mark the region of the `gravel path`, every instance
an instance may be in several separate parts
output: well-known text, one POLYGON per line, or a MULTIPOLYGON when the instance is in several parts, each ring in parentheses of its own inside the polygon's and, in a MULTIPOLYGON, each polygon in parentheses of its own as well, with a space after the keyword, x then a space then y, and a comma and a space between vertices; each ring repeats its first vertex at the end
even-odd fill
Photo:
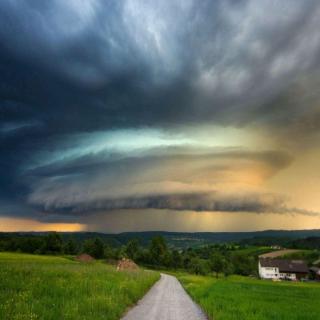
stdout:
POLYGON ((121 320, 207 320, 207 318, 199 307, 192 300, 175 277, 169 275, 161 274, 161 278, 138 303, 138 304, 125 315, 121 320))

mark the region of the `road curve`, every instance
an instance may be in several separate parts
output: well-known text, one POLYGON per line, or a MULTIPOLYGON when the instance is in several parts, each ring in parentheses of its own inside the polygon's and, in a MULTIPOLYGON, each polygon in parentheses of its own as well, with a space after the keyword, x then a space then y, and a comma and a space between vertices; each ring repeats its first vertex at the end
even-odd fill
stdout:
POLYGON ((194 303, 190 296, 185 291, 177 279, 173 276, 161 274, 161 278, 139 302, 136 306, 127 313, 121 320, 208 320, 198 305, 194 303))

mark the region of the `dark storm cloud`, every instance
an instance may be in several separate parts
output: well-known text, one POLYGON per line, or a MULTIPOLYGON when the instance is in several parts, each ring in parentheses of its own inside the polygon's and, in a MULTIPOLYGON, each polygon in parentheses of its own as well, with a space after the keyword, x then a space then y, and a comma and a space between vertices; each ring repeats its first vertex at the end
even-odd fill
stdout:
MULTIPOLYGON (((92 171, 98 172, 99 155, 95 154, 66 163, 62 162, 49 168, 39 164, 33 175, 25 170, 38 155, 51 152, 53 146, 63 149, 65 142, 76 134, 130 127, 154 127, 169 130, 178 125, 199 125, 209 123, 230 126, 243 126, 258 123, 273 131, 282 126, 287 127, 284 133, 299 141, 302 130, 308 136, 317 133, 319 127, 318 90, 320 54, 320 38, 319 33, 320 5, 318 1, 159 1, 108 1, 92 0, 84 2, 72 1, 25 1, 5 0, 0 2, 0 177, 0 200, 24 204, 38 184, 40 173, 59 180, 58 172, 76 182, 79 174, 90 181, 92 171), (292 94, 298 86, 300 92, 299 99, 292 99, 292 94), (312 69, 312 78, 307 76, 312 69)), ((271 156, 270 160, 286 167, 288 160, 271 156)))
POLYGON ((81 215, 103 210, 134 209, 159 209, 238 212, 242 211, 253 212, 269 212, 274 211, 284 213, 284 200, 281 198, 281 207, 279 200, 271 199, 263 200, 264 195, 254 194, 225 196, 213 190, 199 193, 199 188, 203 182, 219 187, 219 183, 230 181, 230 173, 251 172, 265 180, 290 165, 292 159, 288 154, 275 151, 255 152, 243 150, 190 150, 190 148, 167 148, 163 150, 153 149, 153 154, 124 157, 114 155, 110 157, 103 153, 81 157, 70 162, 63 160, 27 171, 25 179, 33 182, 32 191, 28 199, 29 205, 37 211, 53 214, 63 220, 64 216, 77 214, 81 215), (253 169, 258 166, 257 170, 253 169))
POLYGON ((188 194, 163 194, 140 197, 109 199, 61 207, 39 207, 38 209, 47 214, 39 215, 38 219, 47 222, 51 220, 57 222, 63 222, 81 220, 84 216, 100 212, 105 212, 130 209, 132 210, 141 209, 167 209, 176 211, 215 212, 224 212, 255 213, 260 214, 267 213, 290 214, 299 214, 311 216, 316 216, 320 213, 314 211, 297 208, 287 207, 285 199, 275 195, 254 194, 238 195, 222 195, 218 193, 196 193, 188 194))
MULTIPOLYGON (((26 109, 30 109, 29 117, 44 121, 49 131, 66 133, 101 129, 119 126, 155 125, 159 126, 196 121, 223 121, 232 124, 257 120, 265 114, 259 112, 261 104, 275 97, 290 86, 291 81, 311 70, 318 70, 320 41, 317 30, 320 8, 317 1, 285 1, 279 2, 259 1, 238 2, 232 1, 205 1, 201 2, 175 1, 155 3, 151 1, 91 1, 85 3, 54 1, 45 4, 41 1, 28 2, 6 1, 1 2, 1 24, 2 100, 26 105, 26 109), (252 111, 256 111, 258 115, 252 120, 252 111)), ((282 114, 286 115, 291 105, 281 105, 282 114)), ((9 110, 5 114, 6 120, 11 112, 16 116, 22 113, 9 110)))

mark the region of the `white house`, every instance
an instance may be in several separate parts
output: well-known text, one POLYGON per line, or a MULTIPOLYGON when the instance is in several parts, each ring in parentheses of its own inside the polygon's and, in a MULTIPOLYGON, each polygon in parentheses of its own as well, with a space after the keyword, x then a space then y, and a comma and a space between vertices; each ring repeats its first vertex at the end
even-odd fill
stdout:
POLYGON ((260 278, 265 279, 275 279, 294 280, 298 280, 302 278, 307 276, 308 272, 308 267, 304 261, 300 260, 290 260, 278 259, 264 258, 260 258, 258 264, 259 270, 259 274, 260 278))

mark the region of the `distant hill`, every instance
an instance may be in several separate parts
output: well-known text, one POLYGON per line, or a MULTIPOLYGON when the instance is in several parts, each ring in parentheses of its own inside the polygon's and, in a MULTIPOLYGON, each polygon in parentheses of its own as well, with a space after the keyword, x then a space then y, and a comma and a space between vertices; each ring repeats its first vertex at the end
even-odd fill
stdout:
MULTIPOLYGON (((262 244, 267 242, 271 244, 282 243, 289 241, 315 237, 320 237, 320 232, 319 228, 314 230, 271 230, 251 232, 194 232, 196 233, 180 232, 150 231, 142 232, 127 232, 116 234, 111 234, 92 232, 64 232, 60 233, 65 240, 72 238, 78 242, 82 242, 87 239, 97 237, 101 238, 104 242, 109 243, 114 246, 120 246, 127 243, 129 240, 134 238, 139 240, 141 244, 146 246, 153 237, 161 235, 166 239, 170 247, 182 248, 191 247, 197 247, 209 244, 228 242, 239 242, 251 244, 257 243, 262 244)), ((14 235, 19 237, 44 235, 48 232, 16 232, 12 233, 0 232, 0 239, 3 238, 14 235)))
POLYGON ((197 247, 209 244, 229 242, 246 242, 251 240, 254 242, 255 239, 265 242, 264 239, 272 239, 274 243, 278 242, 283 243, 278 239, 285 240, 295 240, 313 237, 320 237, 320 229, 316 230, 271 230, 252 232, 198 232, 194 233, 174 232, 150 231, 152 232, 130 232, 117 234, 116 236, 119 242, 125 243, 132 238, 138 238, 142 244, 146 244, 155 236, 161 235, 166 239, 170 246, 173 246, 178 248, 197 247))

